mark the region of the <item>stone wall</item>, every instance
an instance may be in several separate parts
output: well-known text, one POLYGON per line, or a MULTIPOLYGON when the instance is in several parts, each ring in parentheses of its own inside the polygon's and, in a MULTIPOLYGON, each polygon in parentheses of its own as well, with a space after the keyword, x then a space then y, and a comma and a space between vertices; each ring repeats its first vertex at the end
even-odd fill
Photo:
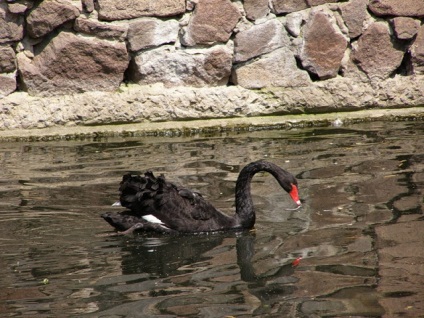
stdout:
MULTIPOLYGON (((424 1, 410 0, 250 0, 240 1, 218 0, 40 0, 0 0, 0 98, 21 91, 33 96, 50 96, 97 91, 116 92, 123 83, 135 83, 144 86, 160 83, 166 88, 179 86, 196 88, 234 86, 248 90, 285 88, 277 93, 283 96, 286 89, 305 98, 305 91, 325 87, 327 94, 337 93, 338 88, 352 92, 351 99, 370 99, 360 90, 364 87, 367 95, 370 91, 390 85, 392 79, 397 78, 397 87, 405 79, 405 86, 399 92, 413 88, 416 93, 406 97, 404 103, 421 104, 424 90, 421 78, 424 73, 424 1)), ((363 107, 373 106, 364 101, 363 107)))

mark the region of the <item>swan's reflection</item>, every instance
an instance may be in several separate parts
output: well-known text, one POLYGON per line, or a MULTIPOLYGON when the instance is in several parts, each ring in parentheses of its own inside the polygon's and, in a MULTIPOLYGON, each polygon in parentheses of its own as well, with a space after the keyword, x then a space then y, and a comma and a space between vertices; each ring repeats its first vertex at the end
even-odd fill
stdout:
MULTIPOLYGON (((255 274, 255 271, 252 263, 252 259, 254 255, 254 245, 255 237, 252 235, 244 235, 237 238, 236 244, 237 254, 237 263, 240 269, 240 275, 242 280, 246 282, 255 282, 260 285, 261 284, 265 284, 268 279, 272 278, 268 275, 263 275, 259 276, 255 274)), ((292 263, 288 263, 279 267, 279 269, 271 276, 273 277, 290 276, 294 273, 295 269, 291 264, 292 263)))
POLYGON ((151 274, 156 277, 167 277, 181 273, 178 269, 184 266, 208 259, 203 254, 220 245, 225 237, 218 235, 180 236, 148 236, 135 234, 133 240, 126 239, 123 241, 122 272, 124 275, 146 273, 151 274))
POLYGON ((196 265, 203 271, 213 271, 218 267, 228 264, 237 264, 240 277, 243 282, 254 283, 256 287, 267 284, 268 280, 284 276, 291 276, 295 270, 290 263, 282 265, 270 274, 256 275, 252 260, 255 253, 255 233, 247 232, 216 233, 212 235, 184 236, 157 236, 135 235, 133 239, 123 239, 121 268, 124 275, 141 274, 150 274, 154 277, 169 277, 180 274, 189 267, 195 271, 196 265))

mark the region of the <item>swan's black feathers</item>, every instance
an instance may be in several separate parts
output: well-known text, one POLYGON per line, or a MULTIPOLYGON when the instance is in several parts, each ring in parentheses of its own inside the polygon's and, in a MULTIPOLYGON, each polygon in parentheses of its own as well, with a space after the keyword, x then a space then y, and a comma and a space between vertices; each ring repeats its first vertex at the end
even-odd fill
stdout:
POLYGON ((235 229, 249 229, 253 227, 255 222, 255 215, 250 190, 250 183, 254 174, 260 171, 268 171, 276 178, 279 183, 292 197, 295 202, 300 206, 300 201, 297 194, 297 182, 294 176, 274 164, 264 161, 257 161, 249 164, 242 169, 236 183, 236 212, 234 216, 229 216, 221 212, 214 207, 199 193, 166 181, 163 175, 156 177, 151 171, 147 171, 143 176, 128 174, 124 175, 120 184, 120 204, 128 210, 118 213, 106 213, 101 216, 115 228, 122 231, 132 229, 171 233, 193 233, 217 231, 235 229))
MULTIPOLYGON (((152 215, 159 220, 165 227, 182 232, 190 232, 193 222, 215 219, 222 222, 224 220, 229 218, 216 209, 209 203, 205 200, 201 194, 186 188, 179 187, 172 183, 166 181, 164 176, 155 177, 153 173, 149 171, 142 176, 128 174, 124 175, 119 189, 120 193, 120 202, 122 206, 127 208, 131 211, 125 211, 119 214, 122 216, 122 223, 118 227, 113 224, 119 223, 119 216, 115 216, 113 221, 110 212, 107 216, 106 221, 120 230, 127 229, 127 225, 137 220, 144 223, 143 216, 152 215)), ((210 231, 209 225, 205 224, 204 226, 196 225, 201 227, 201 231, 210 231)), ((216 222, 212 220, 211 225, 216 226, 216 222)))

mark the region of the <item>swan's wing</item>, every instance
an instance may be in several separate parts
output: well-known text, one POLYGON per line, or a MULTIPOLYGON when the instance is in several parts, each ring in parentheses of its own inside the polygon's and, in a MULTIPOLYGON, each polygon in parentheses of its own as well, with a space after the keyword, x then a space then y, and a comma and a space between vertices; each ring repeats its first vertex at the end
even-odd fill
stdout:
POLYGON ((180 191, 174 192, 169 192, 165 193, 161 201, 161 208, 153 212, 153 215, 163 222, 164 225, 171 229, 181 232, 205 232, 216 231, 225 228, 231 228, 234 224, 234 219, 220 212, 201 196, 194 192, 190 193, 186 193, 190 190, 185 189, 181 196, 180 191))
POLYGON ((207 202, 199 192, 195 192, 185 188, 178 190, 178 194, 184 199, 189 201, 190 205, 187 210, 192 218, 196 220, 206 220, 210 219, 214 217, 216 213, 216 209, 208 202, 207 202))
POLYGON ((127 208, 139 215, 146 215, 150 214, 154 215, 159 212, 168 214, 177 218, 184 218, 207 219, 208 215, 206 211, 212 211, 216 209, 206 201, 200 193, 186 188, 178 187, 172 183, 166 182, 164 177, 160 176, 156 178, 153 174, 148 172, 143 176, 137 176, 125 175, 120 186, 120 202, 122 206, 127 208))
POLYGON ((121 193, 120 199, 121 205, 130 209, 134 215, 138 216, 149 222, 155 222, 174 230, 185 232, 202 231, 206 231, 220 228, 222 223, 226 225, 231 222, 230 218, 214 208, 210 203, 205 200, 201 194, 186 188, 178 187, 172 183, 166 182, 163 176, 156 178, 151 174, 147 174, 143 177, 137 176, 124 176, 120 189, 121 193))
POLYGON ((178 220, 184 220, 190 223, 190 220, 205 221, 215 217, 217 210, 209 202, 205 200, 201 194, 186 188, 179 188, 174 186, 164 191, 161 196, 155 196, 156 206, 157 210, 156 213, 166 214, 167 219, 169 217, 171 222, 175 222, 178 220))

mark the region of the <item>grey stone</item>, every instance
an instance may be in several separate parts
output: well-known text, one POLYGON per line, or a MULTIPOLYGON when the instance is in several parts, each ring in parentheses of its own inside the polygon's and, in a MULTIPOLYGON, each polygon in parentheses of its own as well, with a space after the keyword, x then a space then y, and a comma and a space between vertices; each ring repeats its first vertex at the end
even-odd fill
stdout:
POLYGON ((122 0, 118 1, 112 0, 97 0, 99 20, 109 20, 107 21, 130 19, 147 16, 153 16, 162 17, 175 16, 185 12, 185 0, 122 0))
POLYGON ((309 8, 319 6, 328 3, 334 3, 339 1, 337 0, 271 0, 273 12, 277 14, 282 14, 301 11, 309 8))
POLYGON ((83 33, 93 35, 100 38, 110 39, 115 40, 124 41, 127 35, 128 27, 127 23, 116 24, 108 23, 101 22, 97 20, 84 18, 79 16, 74 23, 74 30, 83 33))
POLYGON ((268 0, 245 0, 243 3, 244 8, 246 13, 246 17, 250 20, 256 20, 262 18, 266 16, 270 13, 270 9, 269 7, 268 0))
POLYGON ((293 87, 306 86, 311 83, 308 73, 297 68, 296 62, 292 52, 288 48, 283 47, 261 57, 261 58, 248 63, 245 63, 235 66, 232 75, 232 82, 245 88, 254 89, 269 87, 293 87))
POLYGON ((142 18, 131 22, 130 21, 128 33, 128 42, 130 51, 134 52, 143 49, 169 43, 174 43, 178 40, 179 24, 177 20, 167 20, 163 21, 155 18, 142 18))
POLYGON ((276 19, 272 19, 260 24, 254 25, 250 28, 244 31, 237 33, 234 41, 235 49, 234 62, 240 62, 245 61, 252 58, 272 51, 280 47, 290 45, 290 40, 282 24, 276 19))
POLYGON ((307 2, 307 0, 271 0, 272 4, 273 12, 277 14, 281 14, 294 12, 303 10, 308 8, 309 6, 307 2))
POLYGON ((309 6, 312 7, 321 5, 329 3, 335 3, 340 1, 338 0, 306 0, 309 6))
POLYGON ((287 13, 286 19, 285 26, 287 30, 292 36, 297 37, 301 34, 302 26, 305 20, 305 11, 301 12, 296 12, 288 14, 287 13))
POLYGON ((167 86, 174 86, 187 85, 196 87, 224 85, 227 84, 230 75, 233 55, 231 49, 223 45, 218 45, 205 49, 181 49, 177 50, 173 47, 169 46, 163 46, 137 54, 130 68, 130 76, 132 80, 140 84, 144 84, 162 83, 167 86))

